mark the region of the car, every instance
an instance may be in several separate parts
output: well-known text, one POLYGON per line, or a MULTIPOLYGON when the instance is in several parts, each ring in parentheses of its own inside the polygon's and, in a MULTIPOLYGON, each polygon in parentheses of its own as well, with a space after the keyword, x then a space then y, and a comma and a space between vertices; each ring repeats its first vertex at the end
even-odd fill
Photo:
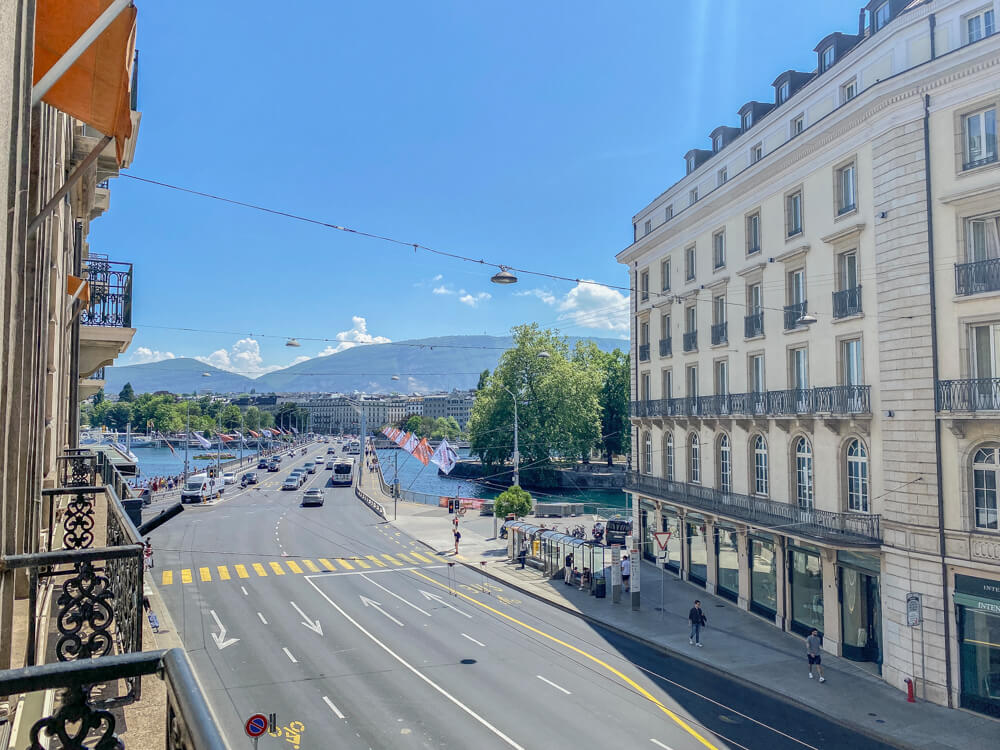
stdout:
POLYGON ((331 447, 327 449, 327 455, 335 455, 336 453, 336 449, 335 447, 331 447))
POLYGON ((258 461, 257 465, 257 469, 267 469, 268 465, 268 462, 264 459, 262 459, 258 461))
POLYGON ((289 478, 294 478, 300 487, 306 480, 306 476, 305 472, 300 469, 295 469, 289 476, 289 478))
POLYGON ((223 480, 224 484, 228 485, 232 484, 236 484, 237 480, 236 473, 234 472, 223 472, 223 480))
POLYGON ((251 471, 244 474, 242 480, 247 484, 258 484, 259 480, 258 473, 251 471))
POLYGON ((318 488, 309 488, 303 495, 301 503, 302 506, 317 505, 322 506, 324 503, 324 497, 322 491, 318 488))
POLYGON ((267 469, 268 472, 276 472, 280 471, 280 465, 276 462, 272 462, 268 464, 267 469))
POLYGON ((282 485, 282 490, 296 490, 300 487, 298 480, 294 476, 290 476, 285 479, 282 485))
POLYGON ((304 464, 304 468, 306 472, 312 474, 316 472, 316 462, 309 461, 304 464))
POLYGON ((316 465, 322 465, 325 460, 325 456, 324 455, 320 455, 315 458, 316 465))
POLYGON ((325 464, 325 469, 327 470, 331 470, 333 469, 335 464, 335 460, 333 459, 329 459, 325 464))

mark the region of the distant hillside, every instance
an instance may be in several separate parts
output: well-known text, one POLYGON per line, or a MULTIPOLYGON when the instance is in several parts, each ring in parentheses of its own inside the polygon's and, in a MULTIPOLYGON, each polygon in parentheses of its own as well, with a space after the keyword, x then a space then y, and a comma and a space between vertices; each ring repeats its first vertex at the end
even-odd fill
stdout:
MULTIPOLYGON (((254 388, 258 393, 277 392, 381 392, 424 393, 445 390, 474 388, 481 370, 495 368, 501 354, 512 345, 511 337, 471 336, 448 336, 355 347, 326 357, 320 357, 253 379, 219 370, 192 359, 176 359, 147 364, 107 368, 108 392, 116 392, 127 382, 131 382, 136 392, 163 390, 181 393, 207 388, 219 392, 247 392, 254 388), (211 378, 202 377, 202 372, 211 372, 211 378)), ((619 339, 567 337, 571 347, 581 340, 592 340, 603 350, 628 349, 628 341, 619 339)))

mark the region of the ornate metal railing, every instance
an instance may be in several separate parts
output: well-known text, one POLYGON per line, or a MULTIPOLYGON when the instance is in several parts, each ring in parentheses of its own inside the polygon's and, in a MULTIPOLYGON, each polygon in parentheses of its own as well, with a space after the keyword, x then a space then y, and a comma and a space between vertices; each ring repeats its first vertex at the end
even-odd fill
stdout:
POLYGON ((722 344, 728 342, 728 327, 727 322, 722 322, 711 325, 711 342, 713 346, 722 344))
POLYGON ((85 379, 101 380, 105 380, 105 367, 100 367, 85 379))
POLYGON ((689 352, 697 349, 697 331, 684 332, 683 336, 683 352, 689 352))
POLYGON ((967 170, 972 169, 992 163, 996 162, 998 158, 996 152, 991 154, 987 154, 985 157, 967 162, 963 163, 963 170, 967 170))
POLYGON ((119 327, 131 328, 132 324, 132 293, 133 271, 132 264, 113 261, 92 254, 86 261, 85 275, 90 285, 90 306, 81 312, 80 319, 81 324, 89 326, 119 327))
POLYGON ((862 308, 861 285, 855 287, 846 289, 832 293, 833 307, 833 318, 838 319, 861 314, 862 308))
POLYGON ((649 361, 650 357, 650 346, 647 342, 647 344, 640 344, 638 348, 639 361, 644 362, 649 361))
POLYGON ((670 337, 663 339, 659 339, 659 353, 661 357, 667 357, 672 356, 672 340, 670 337))
POLYGON ((781 533, 827 541, 849 543, 860 546, 878 546, 880 542, 880 515, 808 509, 766 498, 755 497, 733 492, 724 492, 712 488, 627 472, 625 485, 626 490, 651 494, 658 498, 697 510, 752 524, 763 529, 773 529, 781 533))
POLYGON ((965 412, 988 411, 1000 411, 1000 378, 982 378, 978 379, 943 380, 936 383, 935 404, 937 411, 960 411, 965 412))
MULTIPOLYGON (((857 415, 870 414, 870 386, 832 386, 774 391, 740 393, 668 399, 632 401, 631 416, 640 418, 690 416, 710 417, 721 416, 794 416, 804 414, 857 415)), ((1000 395, 994 408, 1000 408, 1000 395)))
POLYGON ((763 311, 744 316, 745 326, 744 334, 745 338, 752 338, 764 335, 764 330, 763 311))
POLYGON ((963 296, 984 292, 1000 290, 1000 258, 994 258, 985 260, 960 264, 955 264, 955 281, 956 295, 963 296))
POLYGON ((803 301, 784 306, 784 326, 785 330, 790 330, 796 328, 798 324, 798 320, 806 313, 807 307, 807 303, 804 299, 803 301))
POLYGON ((92 685, 111 683, 121 679, 138 682, 142 676, 157 675, 166 685, 166 725, 165 750, 229 750, 229 746, 219 728, 183 649, 175 649, 103 657, 85 661, 34 666, 0 672, 0 696, 33 693, 55 688, 62 690, 57 710, 33 723, 23 746, 33 750, 43 747, 42 742, 54 738, 51 746, 74 750, 132 748, 150 749, 148 737, 140 735, 134 744, 119 736, 118 717, 91 699, 92 685))

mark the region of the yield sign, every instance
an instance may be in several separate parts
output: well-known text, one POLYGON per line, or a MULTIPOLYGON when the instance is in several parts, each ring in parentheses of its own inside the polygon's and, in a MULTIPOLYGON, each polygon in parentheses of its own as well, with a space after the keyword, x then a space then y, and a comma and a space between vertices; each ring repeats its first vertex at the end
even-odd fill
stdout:
POLYGON ((654 536, 657 544, 660 550, 666 550, 669 540, 671 536, 671 532, 667 531, 668 532, 654 532, 654 536))

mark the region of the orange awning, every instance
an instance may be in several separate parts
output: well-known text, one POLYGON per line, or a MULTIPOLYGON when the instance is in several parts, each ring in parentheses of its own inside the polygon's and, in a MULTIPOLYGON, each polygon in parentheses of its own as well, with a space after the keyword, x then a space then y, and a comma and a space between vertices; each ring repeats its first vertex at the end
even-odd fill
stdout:
MULTIPOLYGON (((119 164, 123 158, 125 140, 131 135, 130 98, 131 65, 134 57, 137 8, 131 6, 124 9, 109 26, 59 79, 42 98, 46 103, 84 122, 102 134, 115 137, 119 164)), ((37 0, 36 13, 33 83, 37 83, 110 4, 113 0, 37 0)))

